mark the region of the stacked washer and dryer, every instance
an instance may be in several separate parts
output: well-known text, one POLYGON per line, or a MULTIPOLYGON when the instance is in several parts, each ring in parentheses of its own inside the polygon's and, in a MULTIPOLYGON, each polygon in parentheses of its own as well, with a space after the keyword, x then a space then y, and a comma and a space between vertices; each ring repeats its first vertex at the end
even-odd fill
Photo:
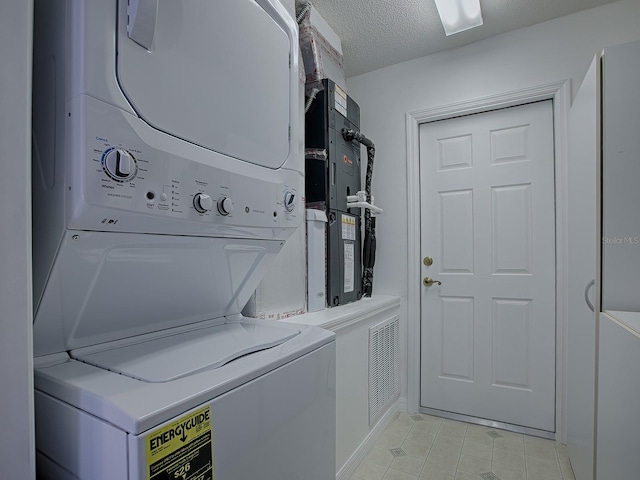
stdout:
POLYGON ((335 347, 333 334, 320 329, 243 318, 239 313, 284 242, 303 220, 304 159, 300 123, 297 25, 277 0, 202 2, 166 0, 42 0, 35 3, 34 74, 33 230, 34 242, 34 354, 38 477, 44 479, 114 479, 327 480, 335 477, 335 347))

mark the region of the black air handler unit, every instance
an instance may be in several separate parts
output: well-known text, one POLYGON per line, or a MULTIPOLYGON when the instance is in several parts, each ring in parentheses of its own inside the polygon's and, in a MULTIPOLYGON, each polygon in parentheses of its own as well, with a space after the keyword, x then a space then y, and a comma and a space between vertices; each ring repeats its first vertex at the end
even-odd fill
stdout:
POLYGON ((360 108, 339 86, 327 79, 322 81, 324 89, 318 93, 306 115, 306 133, 305 137, 307 153, 305 178, 307 207, 325 210, 328 218, 327 239, 327 278, 326 295, 328 306, 336 306, 356 301, 362 297, 362 253, 360 208, 347 209, 347 195, 355 195, 361 188, 361 171, 360 144, 356 140, 348 141, 343 139, 342 129, 360 131, 360 108))

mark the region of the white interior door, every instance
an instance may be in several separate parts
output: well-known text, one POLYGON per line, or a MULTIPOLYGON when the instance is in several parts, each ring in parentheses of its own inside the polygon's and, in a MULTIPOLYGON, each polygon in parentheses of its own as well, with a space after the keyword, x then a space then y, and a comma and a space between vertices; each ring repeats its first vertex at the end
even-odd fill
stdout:
POLYGON ((552 432, 555 428, 555 219, 553 121, 551 100, 420 125, 421 235, 422 257, 433 257, 433 265, 422 267, 423 277, 429 276, 443 283, 423 287, 421 301, 421 406, 428 408, 552 432))

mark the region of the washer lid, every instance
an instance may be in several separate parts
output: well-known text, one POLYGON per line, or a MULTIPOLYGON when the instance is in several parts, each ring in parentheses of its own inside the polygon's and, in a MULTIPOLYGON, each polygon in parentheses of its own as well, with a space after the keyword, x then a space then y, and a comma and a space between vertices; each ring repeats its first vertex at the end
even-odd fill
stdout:
POLYGON ((34 321, 34 356, 40 356, 105 344, 112 342, 208 321, 225 323, 227 317, 239 314, 260 281, 269 262, 276 256, 282 245, 280 241, 99 232, 69 230, 64 236, 34 321))
POLYGON ((279 345, 296 336, 299 332, 250 323, 239 322, 198 329, 131 345, 113 348, 95 353, 83 354, 81 350, 71 350, 71 357, 89 364, 147 382, 155 383, 166 382, 206 370, 210 370, 220 367, 233 360, 242 356, 279 345))
POLYGON ((155 0, 153 9, 142 8, 140 2, 131 2, 128 13, 128 1, 120 0, 117 42, 117 75, 120 86, 135 112, 152 127, 206 148, 242 160, 274 169, 281 167, 290 155, 290 129, 297 106, 297 30, 294 22, 279 3, 269 0, 197 1, 155 0), (134 28, 141 24, 148 42, 141 41, 134 28))

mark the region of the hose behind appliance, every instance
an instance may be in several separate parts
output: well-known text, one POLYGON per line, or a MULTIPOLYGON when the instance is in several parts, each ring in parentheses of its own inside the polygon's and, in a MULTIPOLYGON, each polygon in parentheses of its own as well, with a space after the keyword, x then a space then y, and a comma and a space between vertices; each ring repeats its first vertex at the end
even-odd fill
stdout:
MULTIPOLYGON (((363 244, 363 276, 362 280, 363 296, 372 296, 373 270, 375 262, 376 241, 375 232, 375 218, 372 217, 371 211, 367 208, 365 211, 365 236, 363 244)), ((347 141, 356 140, 367 148, 367 167, 365 181, 365 190, 367 203, 371 203, 371 186, 375 153, 375 146, 373 142, 365 136, 360 133, 350 129, 342 129, 343 138, 347 141)))

